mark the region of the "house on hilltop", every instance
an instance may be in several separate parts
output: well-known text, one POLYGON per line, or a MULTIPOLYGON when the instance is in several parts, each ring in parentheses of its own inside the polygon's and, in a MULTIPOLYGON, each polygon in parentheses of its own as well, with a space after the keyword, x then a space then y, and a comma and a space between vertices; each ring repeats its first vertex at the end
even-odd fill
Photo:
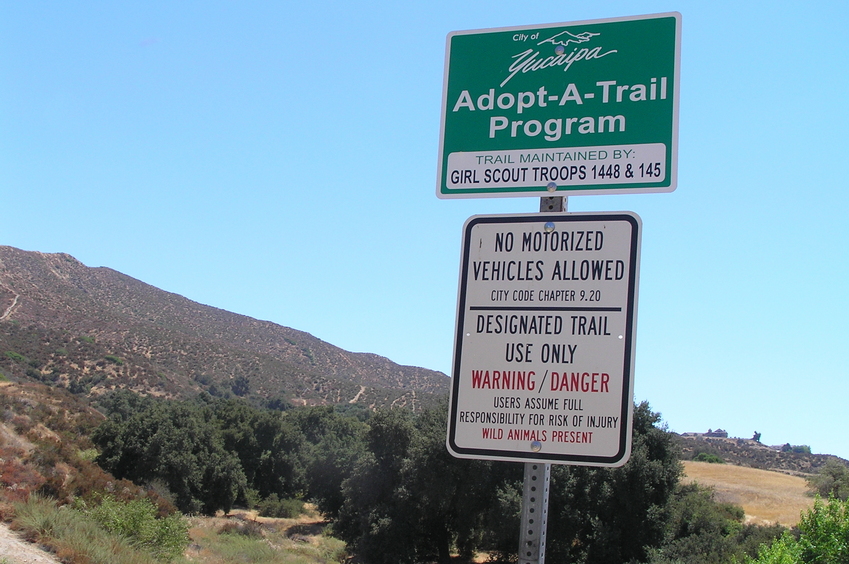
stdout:
POLYGON ((682 436, 687 437, 698 437, 721 438, 728 438, 728 432, 724 430, 720 429, 714 430, 710 429, 705 433, 683 433, 682 436))

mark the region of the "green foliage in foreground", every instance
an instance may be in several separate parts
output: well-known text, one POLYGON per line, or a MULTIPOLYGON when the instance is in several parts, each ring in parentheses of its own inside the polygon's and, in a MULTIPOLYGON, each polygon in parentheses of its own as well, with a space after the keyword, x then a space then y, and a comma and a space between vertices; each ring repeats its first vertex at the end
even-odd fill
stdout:
POLYGON ((670 502, 664 510, 665 538, 660 545, 649 550, 651 564, 708 564, 738 562, 748 556, 756 555, 761 544, 772 542, 786 530, 778 525, 767 527, 743 524, 744 512, 738 505, 714 502, 712 490, 695 484, 678 485, 670 502))
MULTIPOLYGON (((364 561, 373 564, 432 562, 449 562, 452 551, 467 559, 476 551, 489 552, 498 562, 514 562, 517 556, 523 464, 454 459, 447 454, 444 444, 446 413, 444 406, 415 416, 403 411, 380 411, 369 420, 365 453, 343 485, 344 502, 332 527, 364 561)), ((552 562, 615 564, 630 562, 719 564, 756 553, 759 543, 772 541, 784 528, 744 527, 742 508, 715 503, 711 490, 678 484, 682 469, 672 437, 659 423, 659 416, 644 403, 635 408, 633 446, 630 461, 620 468, 596 468, 556 465, 552 467, 546 556, 552 562)))
POLYGON ((487 545, 483 537, 491 527, 507 521, 512 525, 511 539, 517 537, 518 525, 514 508, 506 515, 495 515, 496 493, 500 485, 521 480, 521 465, 455 459, 449 455, 445 447, 447 403, 416 416, 404 410, 384 410, 373 415, 368 422, 365 453, 357 462, 349 478, 344 481, 342 489, 344 501, 332 529, 365 561, 376 564, 396 564, 433 561, 448 562, 452 546, 465 558, 475 550, 487 545))
MULTIPOLYGON (((268 511, 280 512, 281 499, 311 498, 328 517, 334 517, 342 504, 341 486, 363 453, 366 425, 358 414, 343 415, 333 407, 306 408, 284 412, 257 408, 240 399, 215 399, 205 394, 190 402, 167 401, 144 398, 127 391, 119 391, 106 398, 101 406, 110 418, 92 434, 92 440, 101 450, 96 462, 118 478, 131 480, 138 484, 163 484, 177 507, 185 513, 213 514, 218 510, 229 511, 235 503, 252 506, 273 497, 273 501, 265 504, 268 511)), ((290 513, 296 504, 288 501, 290 513)))
POLYGON ((177 513, 161 518, 157 518, 157 508, 149 499, 139 499, 126 502, 117 501, 114 497, 108 496, 101 500, 100 504, 88 510, 81 502, 76 508, 99 524, 106 530, 128 540, 130 544, 145 551, 159 560, 168 561, 181 555, 189 541, 187 525, 181 514, 177 513))
POLYGON ((555 539, 545 551, 553 560, 559 562, 591 562, 595 564, 619 564, 623 562, 646 561, 648 549, 663 542, 665 530, 664 510, 670 503, 683 470, 671 435, 659 425, 660 417, 644 402, 634 408, 632 454, 627 464, 618 468, 597 468, 570 466, 557 466, 552 468, 552 481, 549 514, 549 538, 555 539))
POLYGON ((113 499, 104 499, 104 505, 91 509, 66 506, 59 507, 55 501, 32 493, 27 501, 15 503, 15 526, 23 530, 27 537, 52 549, 63 561, 76 562, 90 562, 94 564, 150 564, 170 561, 180 556, 188 543, 187 527, 182 517, 177 514, 161 519, 155 519, 156 510, 152 503, 145 500, 127 503, 118 502, 113 499))
POLYGON ((747 559, 746 564, 849 564, 849 502, 831 498, 825 504, 818 496, 813 508, 803 514, 798 526, 799 534, 798 539, 788 532, 770 545, 765 545, 759 553, 757 559, 747 559))

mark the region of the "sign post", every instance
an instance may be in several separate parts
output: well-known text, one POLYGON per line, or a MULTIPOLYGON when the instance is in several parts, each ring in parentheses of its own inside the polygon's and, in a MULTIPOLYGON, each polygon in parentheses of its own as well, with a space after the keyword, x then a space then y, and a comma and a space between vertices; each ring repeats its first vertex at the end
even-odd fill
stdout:
POLYGON ((439 198, 545 196, 550 190, 568 195, 609 193, 670 192, 676 188, 680 34, 680 13, 570 23, 456 32, 447 37, 437 189, 439 198))
POLYGON ((568 195, 669 192, 677 187, 678 110, 681 15, 676 13, 450 33, 447 37, 436 195, 440 198, 541 196, 540 215, 476 216, 465 222, 447 440, 448 451, 457 457, 525 462, 525 474, 519 564, 544 564, 550 463, 616 467, 626 463, 631 450, 633 375, 641 222, 634 213, 563 214, 568 195))

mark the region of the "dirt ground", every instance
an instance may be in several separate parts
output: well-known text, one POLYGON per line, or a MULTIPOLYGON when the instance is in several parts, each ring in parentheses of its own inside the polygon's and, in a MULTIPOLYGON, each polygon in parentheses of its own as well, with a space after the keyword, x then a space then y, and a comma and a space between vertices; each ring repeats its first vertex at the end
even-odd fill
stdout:
POLYGON ((23 540, 17 533, 13 531, 4 523, 0 523, 0 563, 5 564, 62 564, 52 554, 39 548, 38 545, 23 540))

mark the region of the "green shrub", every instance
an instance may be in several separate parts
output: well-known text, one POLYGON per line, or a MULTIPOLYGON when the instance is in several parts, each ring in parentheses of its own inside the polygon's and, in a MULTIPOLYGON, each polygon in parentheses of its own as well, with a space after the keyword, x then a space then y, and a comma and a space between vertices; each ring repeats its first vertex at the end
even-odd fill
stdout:
POLYGON ((812 563, 844 564, 849 563, 849 502, 830 497, 826 505, 818 496, 814 505, 809 511, 804 512, 798 525, 799 535, 798 540, 788 533, 771 544, 762 547, 756 560, 746 560, 746 564, 805 564, 812 563))
POLYGON ((693 458, 694 461, 712 463, 720 464, 724 464, 725 462, 721 457, 717 455, 704 452, 701 452, 693 458))
POLYGON ((20 354, 16 352, 12 351, 6 351, 5 356, 17 362, 23 363, 27 363, 27 358, 20 354))
POLYGON ((748 564, 797 564, 801 562, 800 557, 800 548, 797 541, 789 532, 785 532, 782 537, 770 544, 762 545, 758 553, 758 557, 755 561, 751 559, 744 561, 748 564))
POLYGON ((261 500, 259 492, 255 489, 249 487, 245 487, 242 493, 242 500, 248 509, 254 509, 259 504, 261 500))
POLYGON ((256 505, 260 516, 280 518, 294 518, 303 513, 304 509, 304 501, 296 499, 279 499, 276 493, 273 493, 256 505))
POLYGON ((812 476, 807 479, 809 488, 813 493, 817 493, 823 497, 834 497, 844 501, 849 499, 849 467, 834 459, 829 459, 816 475, 812 476))
POLYGON ((91 384, 81 378, 81 379, 70 381, 68 385, 68 389, 71 393, 76 394, 80 394, 84 395, 89 393, 91 389, 91 384))
POLYGON ((781 447, 781 451, 786 453, 789 452, 800 454, 812 454, 811 447, 808 445, 791 445, 787 443, 781 447))
POLYGON ((92 462, 95 460, 99 453, 97 449, 91 448, 86 449, 78 451, 78 459, 85 461, 92 462))
MULTIPOLYGON (((196 382, 204 386, 207 386, 213 383, 212 379, 209 375, 205 374, 197 374, 193 376, 193 377, 196 382)), ((159 376, 162 377, 162 375, 159 376)))
POLYGON ((743 508, 732 504, 717 502, 711 489, 693 483, 679 485, 672 500, 665 508, 668 512, 666 538, 662 544, 649 550, 649 564, 729 564, 757 554, 761 543, 770 543, 784 532, 783 527, 761 527, 743 524, 745 514, 743 508))
POLYGON ((98 523, 108 531, 128 540, 130 544, 144 550, 159 560, 168 561, 181 555, 188 543, 188 531, 186 523, 181 514, 176 513, 157 520, 157 507, 149 499, 141 499, 125 502, 118 501, 112 495, 103 498, 98 506, 83 511, 84 513, 98 523))
POLYGON ((65 562, 85 562, 93 564, 153 564, 156 560, 131 546, 127 540, 107 532, 93 520, 86 518, 85 514, 68 507, 58 507, 55 500, 33 494, 27 501, 14 504, 15 526, 23 531, 28 539, 35 540, 54 551, 59 559, 65 562))
POLYGON ((799 540, 803 562, 849 563, 849 501, 842 501, 831 497, 825 505, 819 496, 815 501, 813 508, 803 514, 798 526, 801 533, 799 540))

